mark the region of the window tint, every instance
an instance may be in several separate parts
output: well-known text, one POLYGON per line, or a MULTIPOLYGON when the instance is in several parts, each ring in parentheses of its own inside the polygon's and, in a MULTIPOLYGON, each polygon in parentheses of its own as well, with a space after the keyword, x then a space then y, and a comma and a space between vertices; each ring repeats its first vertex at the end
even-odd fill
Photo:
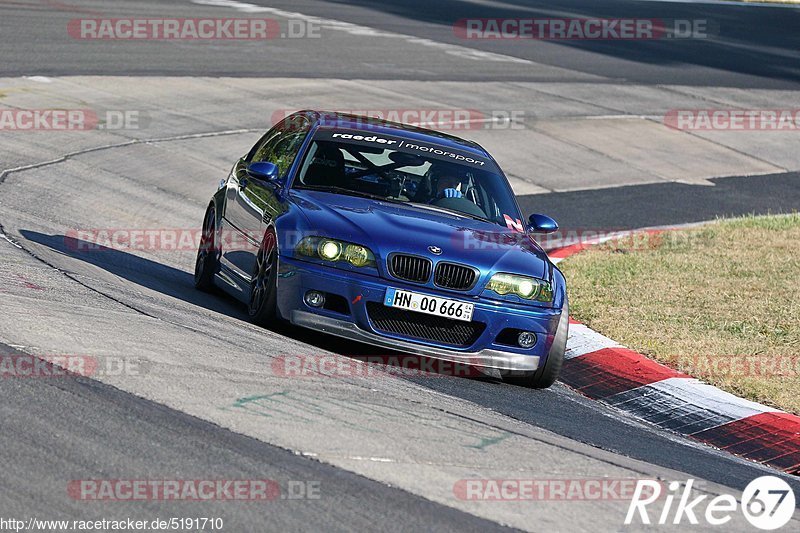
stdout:
POLYGON ((509 227, 509 220, 522 223, 511 189, 506 180, 493 165, 486 169, 449 161, 397 147, 372 146, 345 141, 320 140, 317 136, 309 147, 304 161, 293 184, 294 188, 319 190, 421 206, 431 206, 486 220, 504 227, 509 227))
POLYGON ((277 166, 281 177, 285 176, 297 155, 305 137, 309 130, 310 125, 306 119, 299 120, 296 116, 291 119, 281 123, 275 127, 263 137, 259 145, 254 149, 250 158, 250 162, 271 162, 277 166))

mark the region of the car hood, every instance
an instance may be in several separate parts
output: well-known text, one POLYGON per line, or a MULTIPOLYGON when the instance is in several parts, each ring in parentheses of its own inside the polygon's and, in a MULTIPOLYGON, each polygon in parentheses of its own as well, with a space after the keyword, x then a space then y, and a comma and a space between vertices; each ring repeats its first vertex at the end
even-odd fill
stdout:
POLYGON ((428 257, 434 261, 449 261, 469 265, 480 269, 483 284, 493 272, 515 273, 550 280, 552 273, 546 254, 530 236, 503 228, 497 225, 455 215, 433 209, 324 192, 294 189, 290 193, 292 201, 302 212, 309 225, 301 230, 303 234, 327 236, 368 246, 380 259, 381 270, 385 275, 385 259, 390 253, 399 252, 428 257), (431 247, 441 248, 441 254, 433 254, 431 247))

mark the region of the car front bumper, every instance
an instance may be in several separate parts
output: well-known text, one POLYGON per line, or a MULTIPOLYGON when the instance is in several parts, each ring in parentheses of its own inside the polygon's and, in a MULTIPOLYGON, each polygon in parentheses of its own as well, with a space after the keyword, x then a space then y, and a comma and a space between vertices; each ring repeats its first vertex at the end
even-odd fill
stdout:
POLYGON ((395 280, 388 280, 347 270, 281 257, 279 263, 278 294, 278 311, 282 317, 299 326, 384 348, 477 367, 490 375, 498 376, 500 370, 515 372, 533 372, 544 363, 556 332, 562 310, 527 306, 514 306, 447 291, 439 291, 395 280), (391 287, 475 304, 473 320, 486 325, 479 337, 469 346, 456 346, 378 330, 374 327, 367 310, 367 302, 383 302, 386 290, 391 287), (349 313, 307 306, 303 297, 310 289, 340 296, 348 302, 349 313), (505 327, 535 332, 537 336, 537 343, 529 349, 497 343, 497 337, 505 327))

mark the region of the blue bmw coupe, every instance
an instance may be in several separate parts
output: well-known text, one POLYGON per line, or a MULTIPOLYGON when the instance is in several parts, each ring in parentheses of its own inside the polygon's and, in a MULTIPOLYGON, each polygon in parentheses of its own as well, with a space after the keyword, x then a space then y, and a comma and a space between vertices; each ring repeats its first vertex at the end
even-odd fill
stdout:
POLYGON ((263 326, 280 319, 299 326, 388 349, 469 365, 503 380, 538 388, 549 387, 557 378, 563 362, 569 323, 565 279, 531 235, 555 231, 558 225, 548 216, 533 214, 525 222, 508 181, 493 158, 478 144, 431 130, 361 116, 301 110, 275 125, 234 166, 207 207, 196 264, 195 285, 203 291, 218 287, 246 304, 252 321, 263 326))

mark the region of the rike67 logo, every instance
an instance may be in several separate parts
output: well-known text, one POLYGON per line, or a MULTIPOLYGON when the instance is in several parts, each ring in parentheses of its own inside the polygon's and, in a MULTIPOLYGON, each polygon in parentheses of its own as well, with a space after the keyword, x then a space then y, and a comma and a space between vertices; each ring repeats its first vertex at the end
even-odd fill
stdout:
POLYGON ((743 491, 740 504, 733 495, 724 494, 707 501, 708 495, 704 494, 693 497, 692 491, 694 480, 690 479, 685 483, 683 491, 679 493, 681 484, 675 480, 667 485, 667 495, 662 494, 663 485, 659 482, 650 480, 638 480, 624 523, 628 525, 639 523, 648 525, 685 524, 698 525, 703 518, 706 524, 714 526, 723 526, 731 521, 739 509, 750 524, 759 530, 776 530, 786 525, 792 518, 795 508, 795 494, 787 482, 775 476, 762 476, 751 481, 743 491), (651 516, 647 506, 663 499, 663 507, 651 516))

